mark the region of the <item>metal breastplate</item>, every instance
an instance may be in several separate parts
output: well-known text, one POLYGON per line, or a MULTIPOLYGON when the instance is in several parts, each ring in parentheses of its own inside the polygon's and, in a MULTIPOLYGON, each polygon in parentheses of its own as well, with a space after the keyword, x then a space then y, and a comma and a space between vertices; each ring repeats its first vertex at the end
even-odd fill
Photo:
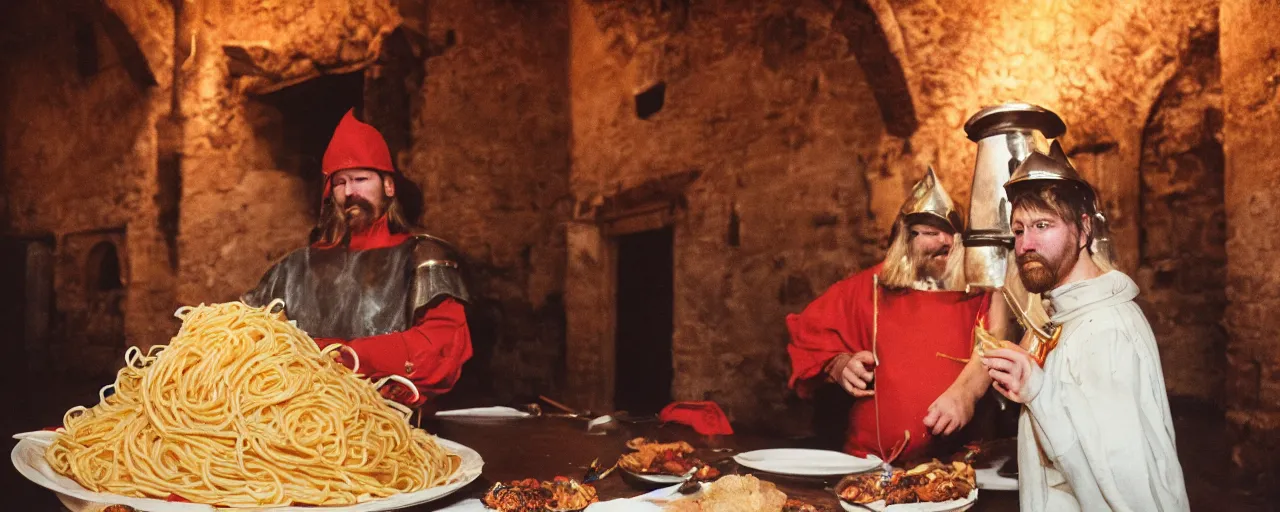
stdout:
POLYGON ((284 300, 287 317, 313 337, 338 338, 347 340, 407 330, 421 311, 443 295, 466 301, 468 297, 455 260, 447 257, 447 251, 429 238, 414 237, 397 246, 359 251, 349 251, 343 248, 320 249, 309 247, 293 251, 268 271, 257 287, 241 298, 248 304, 262 306, 277 298, 284 300))

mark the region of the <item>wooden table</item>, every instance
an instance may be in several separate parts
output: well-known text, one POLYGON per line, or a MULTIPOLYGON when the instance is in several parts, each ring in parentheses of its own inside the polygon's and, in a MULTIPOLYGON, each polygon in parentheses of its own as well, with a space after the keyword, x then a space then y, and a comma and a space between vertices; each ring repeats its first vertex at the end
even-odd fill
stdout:
MULTIPOLYGON (((409 509, 416 511, 436 510, 465 499, 478 498, 495 482, 531 478, 545 480, 561 475, 581 481, 590 463, 598 458, 602 464, 610 465, 626 450, 624 442, 640 435, 666 442, 680 440, 687 441, 698 449, 697 456, 721 469, 726 474, 751 474, 774 483, 789 496, 836 511, 841 510, 837 499, 831 491, 839 478, 792 477, 754 472, 727 459, 736 453, 765 448, 801 447, 799 442, 774 439, 741 433, 730 436, 701 436, 684 425, 649 423, 615 423, 613 428, 601 434, 587 434, 585 420, 568 418, 539 417, 522 419, 431 419, 423 422, 422 427, 442 437, 475 449, 484 458, 484 473, 477 481, 445 499, 409 509)), ((604 479, 594 484, 602 501, 639 495, 658 486, 641 482, 618 470, 604 479)), ((982 491, 972 511, 1017 511, 1018 507, 1016 492, 982 491)))

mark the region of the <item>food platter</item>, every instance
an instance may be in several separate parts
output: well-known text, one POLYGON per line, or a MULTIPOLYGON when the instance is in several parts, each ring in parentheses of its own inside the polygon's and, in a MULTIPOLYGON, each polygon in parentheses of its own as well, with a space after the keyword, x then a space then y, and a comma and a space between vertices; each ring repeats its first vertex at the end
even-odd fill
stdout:
POLYGON ((935 459, 931 462, 920 464, 910 469, 894 468, 890 471, 850 475, 841 480, 834 489, 842 507, 845 511, 908 512, 947 512, 967 510, 977 499, 978 493, 973 466, 965 462, 959 461, 943 463, 935 459))
MULTIPOLYGON (((172 502, 156 499, 130 497, 94 492, 84 488, 73 480, 55 472, 46 461, 44 455, 45 448, 51 444, 56 434, 50 430, 14 435, 19 441, 11 453, 12 464, 27 479, 58 494, 60 499, 74 512, 98 510, 105 505, 117 504, 129 506, 144 512, 209 512, 216 509, 212 505, 172 502), (72 508, 73 503, 85 508, 72 508)), ((273 507, 261 509, 277 512, 377 512, 401 509, 442 498, 465 486, 480 476, 484 463, 478 452, 456 442, 436 438, 441 447, 461 458, 460 466, 445 485, 346 506, 273 507)))
POLYGON ((580 512, 599 501, 597 492, 594 487, 563 476, 558 476, 552 480, 540 481, 534 478, 495 483, 485 494, 481 500, 486 509, 504 512, 580 512))
POLYGON ((648 483, 669 485, 681 483, 691 478, 700 481, 711 480, 721 475, 719 471, 694 455, 695 449, 686 442, 662 443, 642 438, 635 438, 627 442, 627 448, 635 451, 622 455, 618 461, 618 467, 627 474, 648 483))
POLYGON ((967 510, 977 501, 978 489, 973 489, 967 497, 959 499, 940 502, 923 502, 888 505, 882 500, 862 505, 853 504, 843 500, 839 500, 844 511, 851 512, 865 512, 869 510, 877 512, 957 512, 967 510))

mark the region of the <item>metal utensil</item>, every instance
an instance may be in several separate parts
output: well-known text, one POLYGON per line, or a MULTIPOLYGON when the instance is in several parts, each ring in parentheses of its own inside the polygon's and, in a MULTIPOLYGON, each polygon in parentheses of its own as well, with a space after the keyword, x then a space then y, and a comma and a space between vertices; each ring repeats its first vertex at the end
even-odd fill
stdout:
POLYGON ((684 481, 677 490, 680 494, 691 494, 695 493, 701 489, 702 483, 698 479, 693 478, 699 468, 697 467, 692 468, 683 475, 684 481))
POLYGON ((563 411, 570 417, 588 418, 592 417, 590 411, 579 411, 545 396, 539 394, 539 399, 553 406, 554 407, 563 411))
POLYGON ((584 483, 591 483, 605 478, 617 468, 617 463, 604 470, 599 463, 599 459, 597 457, 590 465, 582 481, 584 483))

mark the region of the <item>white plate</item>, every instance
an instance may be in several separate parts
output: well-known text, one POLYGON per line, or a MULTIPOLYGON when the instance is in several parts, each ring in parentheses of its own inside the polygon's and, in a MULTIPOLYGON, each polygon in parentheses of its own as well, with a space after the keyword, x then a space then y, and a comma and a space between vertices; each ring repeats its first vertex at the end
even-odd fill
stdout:
POLYGON ((852 504, 842 499, 838 500, 844 510, 850 512, 865 512, 869 510, 877 512, 958 512, 968 510, 976 500, 978 495, 978 490, 974 489, 967 497, 943 502, 933 502, 898 504, 886 506, 883 499, 863 505, 852 504))
POLYGON ((767 449, 742 453, 733 457, 736 462, 745 467, 777 474, 805 476, 823 476, 852 474, 876 469, 881 466, 881 461, 876 455, 869 455, 864 459, 838 451, 807 449, 767 449))
MULTIPOLYGON (((49 431, 43 431, 14 435, 20 440, 11 453, 11 460, 17 470, 29 480, 56 493, 64 503, 81 504, 89 510, 96 510, 104 505, 115 504, 127 505, 143 512, 210 512, 216 510, 211 505, 171 502, 155 499, 129 497, 89 491, 71 479, 55 472, 48 464, 44 457, 45 448, 51 444, 57 434, 49 431)), ((442 448, 461 457, 460 467, 446 485, 434 487, 411 493, 396 495, 350 506, 296 507, 279 507, 256 509, 278 512, 376 512, 401 509, 442 498, 465 486, 480 476, 483 466, 483 461, 479 453, 461 444, 437 437, 442 448)))
POLYGON ((619 469, 636 478, 644 481, 659 484, 666 484, 666 485, 683 483, 686 477, 679 475, 657 474, 652 474, 638 473, 619 467, 619 469))
POLYGON ((1004 457, 999 459, 993 460, 989 468, 975 470, 975 476, 976 484, 979 489, 998 491, 1014 491, 1018 490, 1018 479, 998 475, 998 471, 1010 457, 1004 457))
POLYGON ((496 406, 491 407, 483 407, 464 409, 460 409, 441 411, 437 411, 433 416, 440 417, 473 418, 526 418, 531 417, 530 413, 522 411, 510 407, 496 406))

